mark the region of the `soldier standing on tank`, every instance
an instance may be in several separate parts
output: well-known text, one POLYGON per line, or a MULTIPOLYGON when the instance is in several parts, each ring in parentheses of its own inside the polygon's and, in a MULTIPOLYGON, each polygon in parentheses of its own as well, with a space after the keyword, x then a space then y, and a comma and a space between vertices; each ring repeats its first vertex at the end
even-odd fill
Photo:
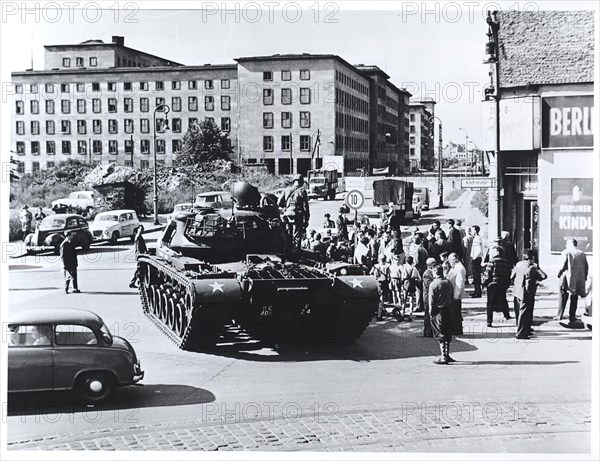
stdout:
POLYGON ((304 231, 308 225, 310 215, 307 192, 304 187, 304 179, 302 175, 296 175, 294 178, 294 184, 286 189, 279 200, 279 207, 283 209, 283 221, 287 226, 288 241, 292 242, 293 251, 300 251, 301 247, 301 242, 304 231))

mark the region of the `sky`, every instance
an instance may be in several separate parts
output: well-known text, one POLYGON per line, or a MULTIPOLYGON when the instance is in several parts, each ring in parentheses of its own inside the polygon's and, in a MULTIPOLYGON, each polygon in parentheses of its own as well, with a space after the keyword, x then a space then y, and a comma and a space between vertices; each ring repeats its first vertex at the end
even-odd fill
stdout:
MULTIPOLYGON (((228 11, 221 2, 75 2, 80 9, 68 6, 69 2, 52 2, 64 7, 59 11, 44 5, 27 13, 14 1, 2 6, 2 80, 10 80, 10 72, 32 68, 43 69, 43 45, 79 43, 93 38, 109 42, 112 35, 123 35, 127 46, 189 65, 232 63, 235 57, 293 53, 315 53, 336 54, 353 64, 372 64, 382 68, 396 86, 408 89, 418 100, 422 97, 433 98, 438 102, 435 114, 443 122, 443 145, 450 141, 464 143, 466 134, 478 145, 481 141, 481 91, 489 81, 488 66, 483 64, 486 36, 485 9, 496 8, 492 3, 462 2, 279 2, 277 8, 266 2, 228 3, 228 11), (94 6, 99 3, 106 9, 99 10, 94 6), (259 12, 255 8, 257 4, 263 9, 259 12)), ((496 2, 507 8, 539 8, 535 2, 496 2)), ((576 2, 570 2, 570 8, 577 7, 576 2)))

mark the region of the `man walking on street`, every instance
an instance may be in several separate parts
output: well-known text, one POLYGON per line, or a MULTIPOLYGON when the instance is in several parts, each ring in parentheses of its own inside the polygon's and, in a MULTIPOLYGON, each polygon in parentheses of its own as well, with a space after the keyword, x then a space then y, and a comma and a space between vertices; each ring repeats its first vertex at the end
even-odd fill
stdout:
POLYGON ((513 269, 511 274, 511 278, 514 282, 513 292, 515 308, 515 313, 517 321, 517 326, 516 339, 528 339, 533 333, 532 326, 535 297, 538 282, 546 279, 547 275, 533 262, 534 253, 530 248, 523 251, 523 260, 517 263, 513 269))
POLYGON ((60 245, 60 254, 63 264, 65 280, 65 294, 69 293, 70 282, 73 281, 73 293, 81 293, 78 288, 77 269, 78 265, 76 249, 72 242, 73 238, 73 232, 68 230, 65 234, 66 237, 60 245))
POLYGON ((435 338, 440 344, 441 357, 433 362, 436 364, 447 364, 455 361, 449 354, 450 344, 454 328, 452 308, 453 292, 452 286, 448 280, 444 278, 443 266, 439 265, 435 269, 435 278, 429 288, 429 304, 431 311, 431 324, 433 333, 435 338))
POLYGON ((559 308, 556 320, 562 320, 568 297, 570 299, 569 318, 569 322, 572 323, 576 321, 576 316, 578 297, 585 297, 587 293, 586 288, 586 281, 589 269, 587 259, 585 253, 577 248, 577 241, 569 238, 566 242, 566 248, 562 251, 563 264, 558 274, 560 281, 560 299, 559 308))
POLYGON ((484 284, 487 288, 487 326, 492 327, 493 315, 494 312, 502 312, 506 320, 511 319, 506 294, 507 290, 510 285, 510 280, 512 268, 511 264, 502 257, 502 247, 491 247, 490 252, 491 258, 486 267, 484 284))
POLYGON ((482 238, 479 234, 481 228, 477 225, 473 225, 470 229, 470 233, 472 237, 470 254, 473 279, 474 291, 471 295, 472 298, 478 298, 482 296, 481 281, 481 266, 484 250, 484 243, 482 238))
MULTIPOLYGON (((140 254, 147 254, 147 247, 145 241, 143 237, 144 228, 141 224, 137 229, 134 241, 134 251, 136 262, 140 254)), ((138 281, 141 283, 139 276, 140 274, 139 263, 136 263, 136 270, 132 279, 129 285, 130 288, 137 288, 136 284, 138 281)))

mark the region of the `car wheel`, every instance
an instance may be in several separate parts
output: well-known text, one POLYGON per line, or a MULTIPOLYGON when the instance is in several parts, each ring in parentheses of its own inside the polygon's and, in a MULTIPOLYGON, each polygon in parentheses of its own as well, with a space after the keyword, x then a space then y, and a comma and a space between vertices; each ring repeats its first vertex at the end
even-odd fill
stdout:
POLYGON ((110 241, 110 243, 115 244, 116 244, 119 237, 120 236, 118 231, 114 231, 111 236, 110 241))
POLYGON ((98 403, 106 400, 113 394, 115 387, 113 376, 105 372, 90 372, 92 373, 87 373, 78 379, 76 386, 76 390, 80 398, 87 403, 98 403))

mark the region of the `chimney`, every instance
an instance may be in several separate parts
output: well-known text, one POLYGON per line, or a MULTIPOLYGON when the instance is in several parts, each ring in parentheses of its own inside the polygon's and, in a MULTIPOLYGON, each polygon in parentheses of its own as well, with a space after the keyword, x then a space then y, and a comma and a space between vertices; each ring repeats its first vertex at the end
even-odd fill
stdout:
POLYGON ((122 36, 112 36, 112 43, 113 43, 120 46, 124 46, 124 37, 122 36))

